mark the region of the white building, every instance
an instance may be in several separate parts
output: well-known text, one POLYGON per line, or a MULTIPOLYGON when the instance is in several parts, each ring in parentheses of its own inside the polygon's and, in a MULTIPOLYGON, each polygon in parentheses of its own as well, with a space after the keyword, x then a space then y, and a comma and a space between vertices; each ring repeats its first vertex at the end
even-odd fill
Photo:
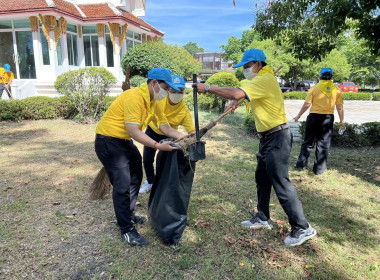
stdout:
POLYGON ((137 44, 163 37, 164 33, 156 29, 139 18, 145 16, 145 0, 111 0, 107 1, 95 0, 5 0, 0 3, 0 66, 7 63, 11 65, 15 78, 12 87, 13 96, 18 99, 33 96, 58 96, 53 85, 57 76, 66 71, 88 66, 104 66, 117 77, 118 83, 110 94, 118 94, 122 91, 121 86, 124 76, 120 67, 122 56, 137 44))

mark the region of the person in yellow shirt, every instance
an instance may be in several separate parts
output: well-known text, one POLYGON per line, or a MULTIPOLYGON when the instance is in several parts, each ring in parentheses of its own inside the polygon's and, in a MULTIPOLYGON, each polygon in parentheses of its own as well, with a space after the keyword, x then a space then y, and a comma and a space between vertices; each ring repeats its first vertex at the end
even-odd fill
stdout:
MULTIPOLYGON (((170 89, 166 98, 158 102, 158 106, 164 114, 169 124, 172 128, 177 129, 179 125, 184 126, 188 133, 192 133, 196 130, 192 120, 191 114, 187 106, 183 100, 185 87, 185 81, 181 76, 173 75, 173 82, 181 91, 177 91, 170 89)), ((146 193, 150 191, 154 178, 154 159, 156 154, 156 150, 148 146, 144 146, 143 157, 143 164, 145 172, 147 178, 141 188, 139 193, 146 193)), ((148 125, 148 126, 145 132, 148 136, 158 142, 159 142, 167 137, 158 129, 153 126, 148 125)))
POLYGON ((284 101, 282 92, 272 70, 266 62, 266 57, 263 51, 259 49, 250 49, 245 52, 241 62, 232 67, 244 66, 244 77, 250 81, 239 88, 226 88, 200 84, 193 84, 200 93, 210 93, 225 98, 233 100, 227 108, 236 109, 238 100, 247 99, 250 103, 260 141, 259 150, 257 154, 257 166, 255 174, 256 179, 258 202, 257 206, 258 212, 252 219, 241 222, 243 226, 251 228, 264 228, 272 229, 269 210, 271 189, 273 187, 281 205, 288 217, 292 230, 285 240, 285 244, 291 246, 299 245, 312 238, 316 235, 315 229, 309 224, 304 215, 302 206, 295 189, 290 181, 288 171, 292 140, 284 108, 284 101))
POLYGON ((336 107, 340 120, 339 126, 345 130, 344 119, 343 99, 340 89, 336 87, 332 80, 333 72, 331 68, 323 68, 320 72, 320 82, 315 86, 310 89, 305 101, 297 116, 293 119, 297 122, 304 112, 312 106, 306 121, 305 136, 295 168, 301 170, 308 166, 308 159, 316 143, 315 161, 314 162, 313 171, 316 175, 320 175, 325 171, 327 164, 328 153, 331 141, 334 121, 334 107, 336 107))
POLYGON ((14 75, 11 71, 11 67, 9 64, 5 64, 3 68, 0 68, 0 100, 2 97, 3 92, 6 88, 9 91, 11 91, 11 87, 10 86, 12 82, 14 79, 14 75))
POLYGON ((172 142, 159 143, 141 131, 149 124, 169 137, 177 139, 182 138, 184 135, 168 125, 165 117, 157 107, 157 101, 164 99, 169 89, 179 90, 173 82, 171 72, 165 68, 154 68, 148 71, 148 81, 137 88, 127 90, 115 99, 99 122, 96 128, 95 150, 99 159, 104 166, 113 188, 113 202, 118 226, 121 230, 121 239, 133 246, 142 246, 147 244, 147 240, 136 231, 135 224, 145 222, 146 218, 133 215, 143 175, 141 154, 133 143, 133 139, 146 146, 163 151, 170 151, 177 148, 171 146, 172 142))

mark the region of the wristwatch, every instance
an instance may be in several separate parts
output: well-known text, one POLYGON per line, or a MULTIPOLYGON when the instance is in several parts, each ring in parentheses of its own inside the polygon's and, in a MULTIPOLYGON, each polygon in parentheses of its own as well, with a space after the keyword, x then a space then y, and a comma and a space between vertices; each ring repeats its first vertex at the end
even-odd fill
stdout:
POLYGON ((205 92, 208 93, 209 93, 209 92, 211 85, 209 84, 205 86, 205 92))

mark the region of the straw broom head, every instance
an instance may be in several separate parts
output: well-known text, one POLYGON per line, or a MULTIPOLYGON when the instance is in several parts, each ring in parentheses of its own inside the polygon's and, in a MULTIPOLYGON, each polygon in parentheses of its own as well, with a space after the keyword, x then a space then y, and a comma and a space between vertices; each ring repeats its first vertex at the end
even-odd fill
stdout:
POLYGON ((89 191, 91 200, 95 200, 104 199, 104 198, 110 191, 112 186, 109 179, 104 167, 102 167, 100 171, 98 173, 96 177, 90 187, 89 191))

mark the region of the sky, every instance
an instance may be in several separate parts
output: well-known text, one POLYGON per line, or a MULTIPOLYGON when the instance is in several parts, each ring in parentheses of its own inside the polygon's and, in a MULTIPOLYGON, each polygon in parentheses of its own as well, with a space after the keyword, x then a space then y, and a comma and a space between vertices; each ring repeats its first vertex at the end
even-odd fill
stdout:
POLYGON ((146 15, 142 19, 157 29, 164 32, 164 42, 172 45, 176 44, 182 46, 189 42, 196 42, 198 46, 203 48, 207 51, 221 51, 220 46, 227 43, 231 36, 241 37, 243 31, 251 28, 255 21, 255 12, 256 2, 259 7, 263 5, 264 0, 236 0, 236 6, 233 5, 233 0, 146 0, 146 15))

